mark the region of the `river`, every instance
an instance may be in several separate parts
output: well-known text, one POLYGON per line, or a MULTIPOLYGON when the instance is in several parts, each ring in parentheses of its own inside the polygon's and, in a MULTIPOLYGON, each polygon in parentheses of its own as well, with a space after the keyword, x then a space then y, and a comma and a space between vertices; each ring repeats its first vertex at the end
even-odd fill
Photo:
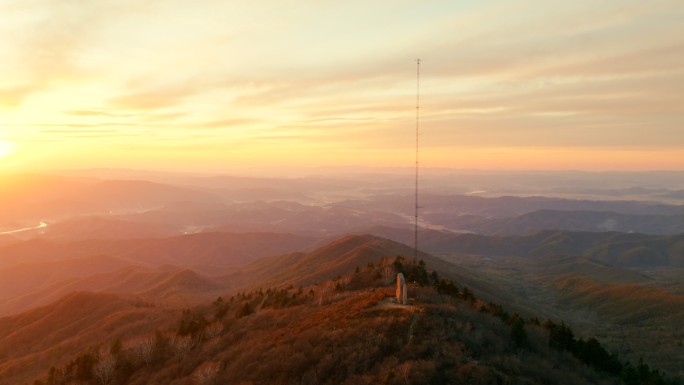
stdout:
POLYGON ((27 231, 44 228, 48 226, 47 222, 41 221, 40 220, 40 224, 38 226, 34 227, 25 228, 8 231, 0 232, 0 235, 3 235, 14 234, 27 231))

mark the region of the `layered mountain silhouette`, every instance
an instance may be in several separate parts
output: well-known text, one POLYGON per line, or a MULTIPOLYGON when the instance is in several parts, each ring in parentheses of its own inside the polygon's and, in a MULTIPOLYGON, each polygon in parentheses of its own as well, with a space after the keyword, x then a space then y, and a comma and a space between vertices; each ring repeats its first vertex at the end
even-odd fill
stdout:
POLYGON ((55 283, 42 285, 35 285, 31 291, 27 290, 22 294, 5 299, 0 307, 0 314, 8 314, 48 304, 72 292, 81 291, 132 294, 152 303, 178 303, 188 305, 209 299, 224 292, 228 289, 228 285, 223 282, 202 275, 186 268, 169 266, 155 269, 129 266, 116 271, 101 273, 67 279, 55 283))
POLYGON ((214 265, 225 266, 243 263, 261 257, 278 254, 305 248, 314 242, 313 238, 286 234, 264 233, 199 233, 164 238, 119 240, 115 239, 91 239, 79 241, 62 242, 39 238, 0 247, 0 267, 20 263, 53 261, 78 257, 86 257, 96 255, 108 255, 128 260, 132 263, 153 265, 174 264, 187 266, 198 265, 214 265))
POLYGON ((278 178, 218 177, 123 170, 86 170, 63 176, 29 175, 9 176, 0 188, 0 384, 145 384, 276 383, 280 384, 587 383, 667 383, 664 378, 684 377, 681 365, 684 309, 684 212, 674 174, 498 173, 485 176, 473 171, 445 180, 437 170, 426 175, 420 206, 419 253, 412 249, 415 200, 411 187, 413 179, 399 173, 278 178), (409 285, 409 306, 401 307, 392 302, 394 278, 401 271, 409 285), (538 190, 553 196, 534 196, 538 190))
MULTIPOLYGON (((495 257, 518 256, 532 258, 553 255, 561 255, 584 256, 617 266, 630 267, 684 266, 684 234, 668 236, 658 236, 642 234, 633 234, 614 232, 575 232, 552 230, 546 230, 527 236, 491 236, 468 233, 456 233, 441 231, 421 231, 420 236, 421 249, 437 255, 460 254, 495 257)), ((406 229, 375 227, 367 231, 400 242, 406 242, 414 236, 406 229)))

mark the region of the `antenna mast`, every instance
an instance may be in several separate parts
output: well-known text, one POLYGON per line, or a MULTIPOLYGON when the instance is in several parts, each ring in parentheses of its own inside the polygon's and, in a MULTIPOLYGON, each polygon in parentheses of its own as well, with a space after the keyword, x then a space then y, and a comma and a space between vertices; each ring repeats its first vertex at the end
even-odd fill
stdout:
POLYGON ((418 255, 418 220, 419 202, 418 198, 419 188, 419 160, 418 156, 419 144, 420 102, 420 65, 422 60, 419 58, 415 60, 417 65, 416 80, 416 120, 415 127, 416 125, 415 152, 415 209, 414 246, 414 258, 417 259, 418 255))

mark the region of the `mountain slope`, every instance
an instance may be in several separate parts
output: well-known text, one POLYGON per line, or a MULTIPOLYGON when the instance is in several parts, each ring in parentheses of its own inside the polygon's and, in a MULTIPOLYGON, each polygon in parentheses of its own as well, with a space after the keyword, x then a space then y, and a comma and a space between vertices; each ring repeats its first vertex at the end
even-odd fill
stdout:
POLYGON ((218 296, 227 290, 228 286, 219 281, 208 278, 188 269, 169 266, 158 269, 152 269, 135 266, 130 266, 117 271, 95 274, 63 280, 49 285, 44 285, 20 295, 4 300, 0 307, 0 315, 12 314, 39 306, 43 306, 71 293, 83 291, 124 294, 133 294, 153 303, 178 304, 186 306, 218 296))
MULTIPOLYGON (((386 261, 317 285, 287 288, 272 288, 244 293, 176 314, 176 326, 166 326, 147 338, 126 339, 115 349, 95 351, 86 349, 71 357, 70 364, 37 373, 38 377, 60 385, 73 381, 90 382, 101 380, 102 362, 109 376, 120 384, 153 384, 226 383, 326 385, 331 384, 483 384, 620 384, 620 373, 631 373, 629 368, 605 351, 596 340, 588 345, 598 357, 607 358, 612 366, 606 367, 552 345, 555 325, 543 328, 536 323, 505 312, 504 308, 479 301, 451 282, 426 280, 409 288, 409 305, 398 305, 393 299, 393 283, 386 285, 381 272, 396 265, 386 261), (142 348, 154 345, 154 354, 147 355, 142 348)), ((654 375, 648 366, 640 365, 641 378, 654 375)), ((412 269, 421 268, 421 264, 408 261, 401 268, 412 269)), ((579 345, 588 343, 571 337, 572 341, 579 345)), ((423 269, 423 277, 433 276, 423 269)))
POLYGON ((118 240, 114 239, 96 239, 68 242, 62 242, 39 238, 0 247, 0 267, 29 262, 43 262, 100 255, 106 255, 123 259, 135 264, 155 266, 170 264, 182 266, 210 265, 227 266, 248 262, 262 257, 290 252, 302 249, 313 243, 314 239, 290 234, 264 233, 200 233, 163 238, 118 240))
POLYGON ((280 284, 289 283, 307 284, 319 280, 326 280, 345 273, 359 266, 364 266, 370 262, 375 261, 383 257, 412 254, 412 250, 407 246, 370 236, 347 236, 309 253, 297 253, 286 256, 266 258, 246 267, 247 271, 257 271, 262 278, 272 280, 280 284))
POLYGON ((81 277, 99 273, 115 271, 130 265, 130 262, 115 257, 103 256, 90 256, 79 258, 67 259, 58 261, 21 263, 0 269, 0 299, 4 300, 25 294, 58 282, 77 277, 81 277))
MULTIPOLYGON (((392 260, 398 256, 405 256, 412 259, 414 255, 413 248, 400 243, 370 235, 351 235, 339 239, 307 253, 295 253, 265 258, 240 267, 235 271, 220 278, 234 290, 248 290, 264 286, 295 285, 309 284, 328 280, 375 262, 388 258, 392 260)), ((468 286, 479 296, 489 301, 511 304, 515 311, 532 314, 537 308, 527 299, 502 290, 476 270, 466 268, 419 251, 418 257, 440 274, 468 286)))
MULTIPOLYGON (((473 298, 497 287, 481 283, 481 275, 422 253, 423 262, 391 255, 413 251, 410 247, 372 236, 348 236, 314 251, 267 258, 245 266, 246 271, 221 279, 235 295, 180 312, 172 306, 156 307, 144 301, 110 294, 75 293, 54 304, 0 320, 0 382, 25 383, 39 377, 47 379, 49 366, 56 365, 53 374, 70 381, 97 382, 96 366, 109 362, 119 384, 161 383, 175 385, 212 380, 219 383, 330 384, 430 384, 434 383, 617 384, 619 379, 589 368, 567 353, 558 352, 549 345, 549 334, 535 322, 512 313, 523 302, 473 298), (396 269, 401 269, 409 279, 409 306, 398 306, 392 301, 396 269), (253 291, 239 288, 239 277, 258 277, 263 273, 264 281, 250 281, 253 291), (443 278, 458 275, 480 286, 475 288, 458 279, 456 286, 443 278), (154 354, 145 354, 144 346, 154 346, 154 354), (437 275, 428 273, 425 262, 430 270, 434 261, 437 275)), ((191 270, 169 269, 145 278, 145 269, 126 269, 127 275, 110 278, 109 291, 121 286, 134 287, 147 295, 163 296, 181 286, 202 293, 216 289, 191 270)), ((557 282, 559 286, 580 293, 586 286, 585 296, 600 286, 580 281, 557 282)), ((580 260, 562 262, 581 271, 607 267, 580 260)), ((92 281, 106 282, 102 276, 92 281)))
POLYGON ((129 259, 138 260, 150 260, 153 255, 169 259, 174 264, 189 266, 198 265, 209 265, 224 266, 240 264, 252 261, 261 257, 275 255, 298 250, 306 247, 313 242, 312 238, 289 234, 269 233, 200 233, 168 238, 147 244, 126 254, 129 259))
POLYGON ((0 318, 0 384, 16 384, 27 383, 33 380, 33 373, 45 371, 52 365, 63 365, 70 357, 88 346, 96 346, 109 343, 118 338, 129 338, 133 336, 152 333, 156 328, 166 326, 171 314, 140 302, 109 294, 82 293, 72 294, 51 305, 26 312, 12 317, 0 318))

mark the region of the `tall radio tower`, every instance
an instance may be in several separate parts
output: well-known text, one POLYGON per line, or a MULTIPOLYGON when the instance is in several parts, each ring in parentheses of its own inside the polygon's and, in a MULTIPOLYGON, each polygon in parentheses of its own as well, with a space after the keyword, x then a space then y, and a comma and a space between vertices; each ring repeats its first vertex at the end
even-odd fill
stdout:
POLYGON ((417 259, 418 255, 418 220, 419 202, 418 197, 419 189, 419 160, 418 156, 419 144, 419 134, 420 112, 420 65, 422 60, 420 58, 416 60, 417 67, 416 78, 416 119, 415 126, 416 130, 415 143, 415 216, 414 239, 414 258, 417 259))

